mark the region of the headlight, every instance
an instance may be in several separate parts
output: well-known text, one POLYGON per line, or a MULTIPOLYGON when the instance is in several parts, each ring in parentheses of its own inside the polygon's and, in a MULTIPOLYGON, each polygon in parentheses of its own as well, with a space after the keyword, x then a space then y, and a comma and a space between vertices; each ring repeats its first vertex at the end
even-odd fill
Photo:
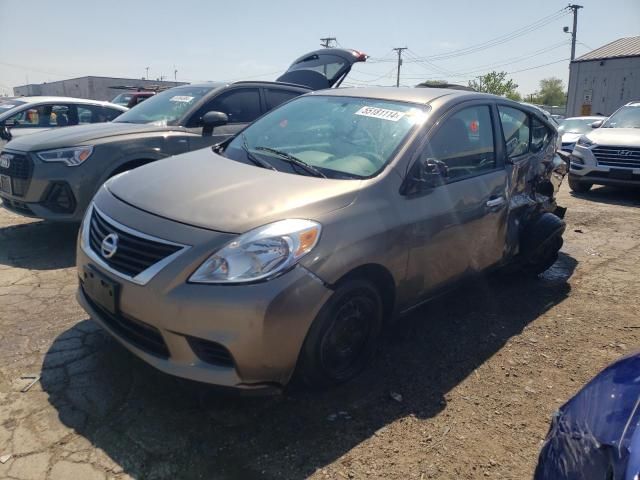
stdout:
POLYGON ((194 273, 189 280, 195 283, 210 283, 227 284, 252 282, 272 277, 290 268, 314 248, 319 239, 321 231, 321 225, 314 221, 298 219, 288 219, 261 226, 240 236, 219 250, 206 260, 194 273))
POLYGON ((578 139, 577 144, 583 147, 589 147, 594 145, 594 142, 592 141, 587 137, 583 135, 578 139))
POLYGON ((75 166, 79 165, 89 158, 93 152, 93 146, 82 146, 80 147, 64 148, 40 152, 37 155, 39 159, 45 162, 59 162, 64 163, 68 166, 75 166))

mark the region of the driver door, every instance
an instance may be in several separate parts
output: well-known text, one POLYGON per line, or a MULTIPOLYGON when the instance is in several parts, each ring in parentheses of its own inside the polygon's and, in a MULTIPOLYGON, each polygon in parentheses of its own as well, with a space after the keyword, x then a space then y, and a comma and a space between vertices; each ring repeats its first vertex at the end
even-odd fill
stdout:
POLYGON ((442 183, 431 190, 408 199, 406 207, 411 217, 408 277, 420 296, 427 295, 434 290, 466 274, 480 271, 502 260, 506 238, 507 199, 506 194, 507 178, 497 136, 497 119, 495 108, 489 104, 466 104, 452 111, 440 122, 420 151, 419 156, 443 162, 446 173, 442 179, 442 183))

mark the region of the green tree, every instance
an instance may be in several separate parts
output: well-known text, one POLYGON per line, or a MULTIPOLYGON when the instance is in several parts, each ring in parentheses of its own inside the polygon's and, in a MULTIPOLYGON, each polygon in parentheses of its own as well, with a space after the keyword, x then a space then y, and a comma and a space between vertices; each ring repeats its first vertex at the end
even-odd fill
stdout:
POLYGON ((512 100, 520 102, 521 100, 522 102, 522 97, 520 93, 514 90, 515 91, 510 92, 506 94, 506 97, 512 100))
POLYGON ((513 80, 507 78, 507 72, 499 72, 493 71, 484 75, 477 77, 477 79, 469 81, 468 86, 479 92, 489 93, 502 96, 507 96, 517 94, 516 90, 518 86, 513 80))
POLYGON ((540 89, 536 96, 536 103, 552 106, 555 105, 562 106, 566 104, 566 94, 563 81, 560 78, 553 77, 540 80, 540 89))

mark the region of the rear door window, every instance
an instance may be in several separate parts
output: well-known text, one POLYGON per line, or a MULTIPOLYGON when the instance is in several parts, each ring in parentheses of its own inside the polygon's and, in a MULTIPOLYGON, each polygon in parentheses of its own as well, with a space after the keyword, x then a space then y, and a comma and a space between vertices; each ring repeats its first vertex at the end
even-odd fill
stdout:
POLYGON ((265 88, 266 96, 266 101, 267 109, 270 110, 302 94, 301 93, 294 91, 282 89, 265 88))
POLYGON ((494 144, 494 138, 490 107, 486 105, 464 108, 446 119, 440 126, 427 145, 426 155, 437 160, 444 162, 448 168, 448 178, 450 182, 462 178, 480 175, 496 168, 496 158, 494 144))
POLYGON ((549 143, 553 135, 552 131, 542 122, 536 118, 534 116, 531 121, 531 152, 536 153, 542 151, 549 143))
POLYGON ((524 112, 518 109, 502 106, 498 106, 500 119, 506 147, 506 152, 508 157, 516 157, 525 154, 529 152, 530 138, 530 120, 528 115, 524 112))

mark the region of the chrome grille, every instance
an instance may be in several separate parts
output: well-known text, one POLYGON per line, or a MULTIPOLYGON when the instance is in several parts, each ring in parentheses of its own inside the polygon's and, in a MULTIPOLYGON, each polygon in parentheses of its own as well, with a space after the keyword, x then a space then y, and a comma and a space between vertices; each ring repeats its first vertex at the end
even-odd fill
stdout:
POLYGON ((612 146, 598 146, 592 150, 595 157, 599 165, 617 168, 640 168, 640 148, 636 147, 612 146))
POLYGON ((114 270, 130 277, 134 277, 161 261, 181 250, 183 247, 137 235, 118 226, 111 222, 94 207, 91 214, 89 229, 89 246, 96 256, 114 270), (112 257, 108 258, 103 254, 103 240, 110 234, 117 234, 117 247, 112 257))

